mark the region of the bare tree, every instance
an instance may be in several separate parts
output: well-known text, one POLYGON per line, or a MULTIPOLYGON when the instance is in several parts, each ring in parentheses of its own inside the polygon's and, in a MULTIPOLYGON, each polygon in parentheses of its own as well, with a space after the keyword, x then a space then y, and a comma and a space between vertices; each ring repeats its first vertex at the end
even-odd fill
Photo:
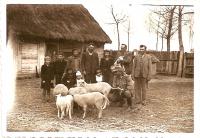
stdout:
POLYGON ((175 11, 176 6, 171 7, 173 8, 169 8, 169 11, 168 22, 169 20, 168 25, 168 32, 166 37, 167 39, 167 50, 169 53, 170 49, 170 40, 172 35, 171 35, 173 23, 174 9, 175 11))
POLYGON ((186 24, 189 34, 189 43, 191 50, 192 48, 193 40, 194 32, 193 28, 194 22, 194 17, 193 12, 186 12, 182 15, 186 17, 183 18, 187 20, 184 21, 186 22, 182 24, 186 24))
POLYGON ((183 75, 183 69, 184 53, 184 48, 182 36, 182 29, 183 25, 185 25, 189 24, 189 33, 191 36, 189 37, 193 37, 193 32, 192 25, 193 27, 193 22, 190 17, 190 19, 183 19, 183 16, 189 14, 193 14, 193 12, 187 12, 183 13, 184 6, 179 6, 178 9, 178 32, 179 48, 180 53, 179 55, 179 59, 178 70, 177 75, 178 77, 182 77, 183 75))
MULTIPOLYGON (((158 41, 159 41, 159 31, 158 31, 160 27, 160 18, 162 17, 159 14, 158 21, 157 21, 157 31, 156 31, 156 50, 158 50, 158 41)), ((163 49, 163 35, 162 35, 162 49, 163 49)), ((165 32, 165 31, 164 31, 165 32)), ((162 34, 163 34, 163 33, 162 34)))
POLYGON ((178 10, 179 8, 178 17, 178 33, 179 47, 180 52, 179 59, 178 70, 177 75, 178 77, 182 77, 183 68, 183 64, 184 50, 183 42, 182 37, 182 14, 183 6, 179 6, 178 10))
POLYGON ((128 47, 128 52, 129 50, 130 45, 129 47, 130 40, 129 42, 130 36, 130 19, 128 22, 127 35, 128 33, 128 45, 127 43, 128 47))
POLYGON ((163 50, 163 40, 164 38, 167 39, 167 51, 170 51, 170 42, 171 38, 177 30, 177 27, 172 25, 176 24, 176 19, 172 18, 174 17, 174 11, 176 8, 176 6, 171 7, 173 6, 167 7, 169 6, 165 6, 156 10, 153 10, 150 16, 150 22, 151 22, 149 27, 151 27, 156 34, 157 35, 156 48, 157 50, 158 44, 158 36, 160 36, 162 40, 162 49, 160 50, 163 50))
POLYGON ((127 21, 127 16, 124 14, 123 13, 119 14, 120 13, 115 13, 113 6, 111 4, 111 13, 114 20, 114 23, 108 23, 111 24, 115 24, 116 26, 117 31, 118 43, 118 51, 120 48, 120 38, 119 25, 127 21))
MULTIPOLYGON (((164 20, 159 20, 156 22, 160 22, 156 31, 161 32, 157 30, 161 29, 164 33, 165 29, 162 25, 167 25, 167 28, 166 39, 168 40, 167 45, 167 49, 169 52, 170 48, 170 40, 171 36, 173 36, 178 29, 179 52, 180 50, 179 58, 177 75, 178 77, 182 77, 183 73, 183 69, 184 53, 184 48, 182 34, 182 29, 184 25, 188 25, 189 27, 189 32, 190 42, 193 36, 193 23, 191 13, 193 16, 194 12, 190 8, 188 12, 183 12, 183 10, 185 6, 181 5, 177 5, 178 9, 174 6, 170 10, 167 6, 167 10, 163 13, 163 11, 153 11, 159 16, 161 16, 165 18, 160 18, 164 20), (185 18, 187 17, 184 15, 189 15, 189 18, 185 18), (177 9, 178 11, 175 10, 177 9), (166 15, 168 16, 165 16, 166 15), (167 21, 167 24, 166 23, 167 21)), ((151 25, 151 27, 156 30, 156 27, 152 27, 154 25, 151 25)), ((152 20, 154 21, 153 18, 152 20)), ((189 7, 191 7, 190 5, 189 7)), ((154 22, 153 24, 155 24, 154 22)))
POLYGON ((131 22, 129 18, 128 21, 123 25, 124 29, 124 30, 127 34, 127 48, 129 52, 130 46, 130 34, 134 33, 133 32, 132 28, 131 27, 131 22))

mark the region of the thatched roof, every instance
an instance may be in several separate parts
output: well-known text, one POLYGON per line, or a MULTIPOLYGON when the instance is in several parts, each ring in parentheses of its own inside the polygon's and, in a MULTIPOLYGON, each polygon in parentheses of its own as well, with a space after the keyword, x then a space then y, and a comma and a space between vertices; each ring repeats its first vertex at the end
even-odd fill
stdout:
POLYGON ((85 9, 83 5, 79 4, 54 5, 46 4, 42 5, 18 4, 19 5, 12 4, 8 4, 7 7, 7 19, 8 29, 12 28, 17 35, 32 36, 39 37, 47 39, 56 39, 73 40, 83 42, 92 42, 111 43, 109 36, 105 33, 97 22, 90 14, 86 8, 85 9))

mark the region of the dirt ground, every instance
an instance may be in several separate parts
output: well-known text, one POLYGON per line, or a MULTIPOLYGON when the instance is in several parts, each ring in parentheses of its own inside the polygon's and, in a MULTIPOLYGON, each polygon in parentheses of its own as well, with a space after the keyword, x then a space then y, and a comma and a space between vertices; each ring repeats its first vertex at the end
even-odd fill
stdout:
POLYGON ((155 79, 151 80, 147 94, 147 106, 142 106, 140 110, 134 111, 127 111, 127 107, 118 107, 110 106, 104 110, 102 119, 96 119, 97 115, 96 110, 92 109, 88 112, 85 119, 82 119, 82 111, 75 112, 71 121, 66 116, 63 120, 57 119, 57 110, 52 96, 51 103, 42 103, 42 90, 39 88, 40 84, 40 79, 35 79, 17 80, 16 95, 15 103, 13 109, 7 116, 7 130, 11 132, 19 131, 46 132, 60 132, 83 131, 81 132, 90 131, 94 131, 105 132, 110 131, 133 132, 179 132, 192 133, 194 128, 193 124, 193 79, 180 78, 163 76, 160 76, 155 79))

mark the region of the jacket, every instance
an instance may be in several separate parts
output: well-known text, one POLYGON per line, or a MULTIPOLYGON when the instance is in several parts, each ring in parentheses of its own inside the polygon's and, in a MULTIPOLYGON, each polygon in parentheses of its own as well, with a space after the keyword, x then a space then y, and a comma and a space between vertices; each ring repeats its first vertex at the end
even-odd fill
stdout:
POLYGON ((86 73, 90 73, 95 74, 97 69, 99 68, 99 61, 98 54, 94 52, 93 53, 92 55, 89 55, 89 52, 87 52, 83 54, 82 59, 82 64, 81 62, 82 66, 82 71, 86 71, 86 73))
POLYGON ((149 55, 145 54, 144 54, 142 58, 141 55, 138 54, 137 57, 136 55, 133 61, 132 72, 131 76, 133 77, 131 78, 140 77, 146 78, 150 80, 151 78, 151 64, 152 66, 151 57, 149 55), (142 71, 142 75, 141 73, 142 71))

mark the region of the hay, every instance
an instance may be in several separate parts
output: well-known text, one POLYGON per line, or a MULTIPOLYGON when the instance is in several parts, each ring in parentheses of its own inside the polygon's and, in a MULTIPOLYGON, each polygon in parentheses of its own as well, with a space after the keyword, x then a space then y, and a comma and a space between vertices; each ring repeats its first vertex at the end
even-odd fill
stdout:
POLYGON ((87 9, 81 4, 65 4, 61 5, 57 4, 19 4, 8 4, 7 9, 8 29, 13 29, 13 32, 21 36, 26 37, 30 36, 31 37, 35 37, 49 39, 75 40, 81 42, 91 42, 89 41, 104 43, 110 43, 112 42, 108 35, 104 32, 98 23, 91 15, 87 9))
POLYGON ((54 96, 60 94, 63 96, 67 95, 68 93, 68 88, 63 84, 57 84, 54 89, 53 92, 53 94, 54 96))

